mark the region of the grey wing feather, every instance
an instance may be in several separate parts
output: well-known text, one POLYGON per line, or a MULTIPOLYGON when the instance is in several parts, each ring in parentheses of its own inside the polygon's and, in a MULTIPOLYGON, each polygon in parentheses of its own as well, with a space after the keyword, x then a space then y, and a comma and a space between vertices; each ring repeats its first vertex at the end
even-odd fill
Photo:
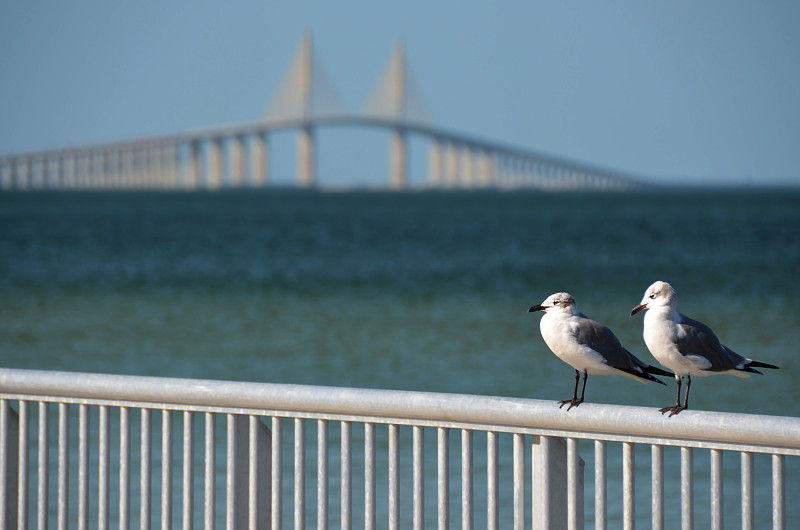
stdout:
POLYGON ((628 371, 643 372, 647 365, 623 347, 618 339, 608 327, 581 314, 583 318, 580 322, 580 332, 576 338, 579 343, 586 345, 598 352, 605 358, 609 366, 628 371))
POLYGON ((683 333, 676 338, 676 344, 681 354, 685 356, 692 355, 698 355, 707 359, 712 364, 708 371, 724 371, 733 370, 747 361, 747 359, 729 349, 721 343, 713 331, 707 325, 680 314, 681 320, 677 325, 683 333))

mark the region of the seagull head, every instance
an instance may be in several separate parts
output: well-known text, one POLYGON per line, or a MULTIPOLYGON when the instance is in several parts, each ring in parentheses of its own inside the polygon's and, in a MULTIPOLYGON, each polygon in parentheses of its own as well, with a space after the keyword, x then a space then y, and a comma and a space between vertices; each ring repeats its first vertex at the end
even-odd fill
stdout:
POLYGON ((572 296, 568 293, 564 292, 555 293, 546 298, 542 303, 531 307, 528 312, 543 311, 546 313, 553 312, 571 313, 576 311, 576 305, 572 296))
POLYGON ((648 287, 640 304, 633 308, 630 314, 632 316, 645 309, 651 309, 663 307, 675 308, 677 304, 677 294, 673 287, 668 283, 661 281, 657 281, 648 287))

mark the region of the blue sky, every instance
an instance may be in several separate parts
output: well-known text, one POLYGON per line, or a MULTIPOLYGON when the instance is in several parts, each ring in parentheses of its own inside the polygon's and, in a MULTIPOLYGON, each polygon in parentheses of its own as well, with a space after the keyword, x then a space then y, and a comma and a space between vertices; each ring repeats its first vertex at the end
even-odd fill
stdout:
MULTIPOLYGON (((312 32, 316 49, 345 102, 355 111, 362 108, 399 39, 405 40, 407 59, 438 125, 662 180, 709 183, 800 183, 800 7, 800 2, 779 0, 761 2, 741 0, 599 1, 593 0, 458 2, 414 1, 263 2, 240 0, 221 2, 119 2, 77 0, 69 1, 0 2, 0 153, 76 144, 258 119, 276 89, 306 28, 312 32)), ((352 154, 337 156, 338 148, 321 146, 324 171, 358 174, 385 171, 385 138, 377 142, 362 132, 350 132, 368 169, 356 168, 352 154)), ((417 167, 424 155, 413 155, 417 167)))

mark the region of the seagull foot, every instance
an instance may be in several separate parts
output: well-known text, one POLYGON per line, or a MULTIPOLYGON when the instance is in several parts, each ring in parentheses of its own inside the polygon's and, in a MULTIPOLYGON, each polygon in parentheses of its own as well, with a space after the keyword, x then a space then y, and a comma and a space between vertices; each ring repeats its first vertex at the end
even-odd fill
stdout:
POLYGON ((670 413, 668 417, 671 417, 681 412, 682 411, 687 409, 689 407, 676 405, 674 406, 666 407, 659 409, 659 413, 663 414, 667 412, 671 412, 670 413))
POLYGON ((562 400, 564 401, 559 401, 559 408, 561 408, 565 405, 569 403, 568 412, 571 408, 576 407, 582 403, 583 403, 583 399, 578 399, 572 398, 574 399, 562 400))

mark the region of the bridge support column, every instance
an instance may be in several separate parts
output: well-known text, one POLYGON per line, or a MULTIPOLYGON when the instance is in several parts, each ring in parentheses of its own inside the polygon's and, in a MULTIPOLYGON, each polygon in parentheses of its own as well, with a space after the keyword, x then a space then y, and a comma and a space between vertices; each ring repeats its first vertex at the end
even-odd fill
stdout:
POLYGON ((240 136, 233 136, 229 138, 227 151, 228 159, 227 168, 231 177, 227 180, 232 187, 241 187, 244 183, 244 167, 243 144, 243 138, 240 136))
POLYGON ((309 188, 315 186, 315 168, 316 164, 315 159, 314 130, 309 124, 301 127, 298 133, 297 144, 297 186, 304 188, 309 188))
POLYGON ((147 164, 146 175, 148 188, 153 189, 161 187, 162 182, 161 179, 161 150, 159 146, 152 146, 152 145, 147 148, 147 164))
POLYGON ((445 186, 449 188, 457 187, 458 183, 458 147, 454 144, 451 143, 445 147, 445 158, 444 162, 445 172, 445 186))
POLYGON ((250 140, 250 154, 251 170, 250 181, 253 186, 258 187, 264 187, 268 182, 269 174, 269 150, 268 136, 266 132, 263 133, 257 133, 252 136, 250 140))
POLYGON ((199 140, 198 142, 193 140, 186 143, 186 158, 184 182, 184 186, 188 189, 195 189, 198 187, 199 179, 199 170, 201 166, 201 162, 200 157, 201 153, 199 140))
POLYGON ((0 161, 0 189, 7 190, 11 189, 11 183, 10 179, 11 169, 12 162, 8 159, 0 161))
POLYGON ((209 140, 207 147, 207 155, 206 188, 213 190, 218 189, 222 184, 222 176, 223 172, 222 161, 222 155, 221 151, 222 147, 220 138, 213 138, 209 140))
POLYGON ((475 187, 474 154, 473 146, 466 145, 462 151, 460 168, 463 175, 462 182, 463 180, 464 187, 471 189, 475 187))
POLYGON ((120 158, 121 156, 120 169, 121 173, 120 178, 120 184, 123 189, 127 189, 132 186, 133 160, 132 151, 131 147, 126 145, 126 146, 121 147, 120 158))
POLYGON ((26 158, 21 160, 17 165, 16 180, 16 189, 25 190, 30 188, 31 160, 26 158))
POLYGON ((438 138, 433 138, 430 142, 429 146, 428 161, 428 185, 432 188, 437 188, 441 186, 442 168, 441 143, 438 138))
POLYGON ((43 180, 42 176, 43 174, 42 159, 38 157, 32 159, 31 164, 31 189, 43 189, 43 180))
POLYGON ((116 169, 116 151, 109 150, 103 153, 103 164, 101 165, 102 177, 102 187, 106 189, 111 189, 116 187, 116 178, 117 174, 116 169))
POLYGON ((68 154, 64 154, 59 157, 58 162, 58 168, 56 173, 57 185, 59 189, 69 189, 71 185, 71 176, 74 171, 73 163, 74 159, 68 154))
POLYGON ((406 133, 402 128, 398 127, 393 130, 390 149, 390 187, 394 190, 402 190, 406 188, 407 184, 407 144, 406 133))
POLYGON ((168 189, 177 189, 179 181, 178 174, 178 153, 177 144, 173 141, 169 141, 164 148, 164 154, 163 161, 165 168, 165 176, 168 189))
POLYGON ((481 187, 488 187, 492 185, 492 157, 490 153, 482 149, 479 154, 478 179, 479 177, 481 187))

